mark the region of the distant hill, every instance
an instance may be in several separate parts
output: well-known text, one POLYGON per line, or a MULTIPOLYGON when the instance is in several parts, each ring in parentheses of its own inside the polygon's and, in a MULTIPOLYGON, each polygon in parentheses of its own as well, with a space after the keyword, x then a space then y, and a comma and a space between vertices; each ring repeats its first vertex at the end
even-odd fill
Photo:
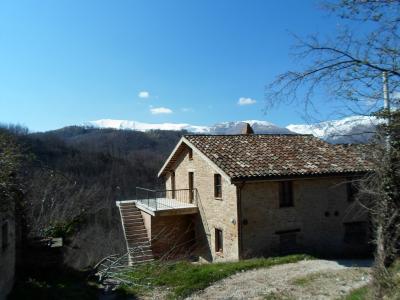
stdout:
POLYGON ((164 161, 180 138, 187 131, 175 131, 155 130, 143 132, 128 130, 89 128, 72 126, 56 130, 40 133, 27 134, 18 136, 21 144, 30 158, 25 164, 23 173, 24 191, 24 201, 26 209, 26 218, 29 225, 28 236, 35 237, 51 234, 53 228, 68 228, 73 225, 65 239, 65 264, 80 269, 94 264, 107 255, 126 252, 119 214, 114 201, 134 198, 137 186, 155 189, 164 187, 162 181, 156 176, 164 161))

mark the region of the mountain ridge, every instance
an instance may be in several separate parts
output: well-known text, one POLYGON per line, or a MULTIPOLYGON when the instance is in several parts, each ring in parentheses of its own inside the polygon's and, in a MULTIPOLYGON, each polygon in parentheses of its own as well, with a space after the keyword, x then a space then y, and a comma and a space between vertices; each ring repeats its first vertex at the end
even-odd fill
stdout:
POLYGON ((104 119, 86 122, 82 125, 98 128, 111 128, 116 129, 140 131, 144 132, 150 130, 165 130, 180 131, 185 130, 192 133, 199 134, 240 134, 245 123, 249 123, 256 134, 311 134, 315 136, 331 143, 364 143, 371 139, 375 131, 375 127, 382 121, 375 117, 363 116, 351 116, 340 119, 331 120, 313 124, 291 124, 285 127, 281 127, 267 121, 257 120, 230 121, 217 123, 211 126, 202 126, 185 123, 149 123, 126 120, 104 119))

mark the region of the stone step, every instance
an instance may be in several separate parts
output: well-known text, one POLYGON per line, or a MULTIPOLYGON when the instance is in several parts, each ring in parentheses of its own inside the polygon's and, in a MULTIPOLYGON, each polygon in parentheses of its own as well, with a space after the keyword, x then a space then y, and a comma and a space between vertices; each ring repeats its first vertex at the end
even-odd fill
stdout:
POLYGON ((147 231, 143 230, 144 231, 134 231, 126 232, 126 236, 129 237, 147 237, 147 231))
POLYGON ((135 229, 126 230, 125 232, 128 232, 128 230, 130 234, 135 234, 135 233, 139 234, 146 233, 147 235, 147 230, 145 228, 139 227, 135 229))
POLYGON ((149 259, 149 260, 134 262, 129 263, 132 265, 130 266, 134 265, 138 265, 152 262, 153 261, 155 260, 153 259, 149 259))
POLYGON ((146 238, 139 239, 129 238, 128 240, 127 238, 128 246, 131 247, 137 247, 137 246, 145 244, 145 243, 149 243, 148 239, 146 238))
POLYGON ((140 229, 144 229, 143 227, 145 226, 142 224, 128 224, 130 225, 125 225, 124 228, 125 228, 125 232, 130 231, 136 231, 140 229))
POLYGON ((136 249, 141 248, 145 249, 147 248, 151 248, 151 245, 148 243, 143 243, 145 244, 141 243, 143 244, 137 244, 133 246, 129 246, 129 248, 128 248, 130 251, 136 249))
POLYGON ((131 248, 139 248, 144 247, 146 246, 151 247, 151 246, 148 240, 144 241, 138 241, 128 240, 128 247, 131 248))
POLYGON ((152 259, 153 259, 155 258, 151 255, 137 255, 139 256, 135 256, 131 257, 131 261, 142 261, 152 259))
POLYGON ((131 249, 130 253, 131 251, 131 256, 145 255, 153 255, 152 250, 149 248, 144 249, 134 248, 129 248, 131 249))
POLYGON ((135 212, 131 211, 133 212, 124 212, 122 213, 122 217, 126 218, 127 217, 139 217, 141 218, 142 216, 140 212, 135 212))
POLYGON ((120 208, 120 211, 123 213, 132 213, 139 212, 140 214, 140 210, 138 208, 134 207, 128 207, 130 208, 126 207, 128 208, 120 208))
POLYGON ((144 251, 151 250, 151 248, 150 244, 146 245, 147 244, 143 244, 141 245, 137 245, 134 247, 129 247, 129 249, 133 251, 137 251, 138 249, 144 251))
POLYGON ((120 204, 120 208, 123 209, 130 209, 132 208, 137 209, 136 205, 134 203, 130 203, 128 204, 120 204))
POLYGON ((124 222, 124 224, 129 223, 129 224, 134 223, 139 223, 144 225, 144 223, 142 219, 140 218, 132 218, 123 220, 124 222))
POLYGON ((141 214, 139 210, 135 209, 136 210, 121 210, 121 213, 123 216, 128 215, 134 215, 141 216, 141 214))
POLYGON ((128 228, 125 227, 125 233, 127 233, 128 235, 128 233, 132 235, 132 234, 136 233, 140 234, 141 233, 148 232, 145 229, 140 226, 132 226, 128 228))

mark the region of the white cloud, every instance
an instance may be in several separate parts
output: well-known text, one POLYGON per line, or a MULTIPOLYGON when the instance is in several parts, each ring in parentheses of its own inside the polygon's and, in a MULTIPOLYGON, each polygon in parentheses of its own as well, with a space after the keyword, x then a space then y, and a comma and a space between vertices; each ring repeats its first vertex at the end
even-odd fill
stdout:
POLYGON ((399 100, 400 98, 400 92, 398 91, 394 91, 391 96, 392 99, 395 100, 399 100))
POLYGON ((191 108, 181 108, 181 111, 184 112, 192 112, 195 111, 191 108))
POLYGON ((138 93, 138 97, 144 99, 146 99, 150 97, 150 93, 147 91, 141 91, 138 93))
POLYGON ((174 112, 171 109, 163 107, 153 107, 155 108, 150 108, 151 115, 152 114, 170 114, 174 112))
POLYGON ((238 101, 238 105, 242 105, 240 106, 247 105, 251 105, 256 103, 257 102, 256 100, 251 98, 241 97, 238 101))

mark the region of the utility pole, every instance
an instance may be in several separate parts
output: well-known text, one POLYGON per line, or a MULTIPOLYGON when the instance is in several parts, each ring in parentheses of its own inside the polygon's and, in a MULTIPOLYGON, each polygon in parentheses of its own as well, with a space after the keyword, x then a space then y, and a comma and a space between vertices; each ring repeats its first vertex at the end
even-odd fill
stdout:
MULTIPOLYGON (((389 115, 387 115, 386 126, 388 126, 389 127, 391 122, 390 121, 391 116, 390 115, 390 103, 389 90, 388 75, 387 71, 383 71, 382 73, 383 81, 383 91, 384 107, 385 113, 389 115)), ((388 152, 390 148, 391 135, 390 137, 390 129, 388 129, 388 133, 386 137, 386 148, 388 152)))
POLYGON ((389 89, 388 76, 387 71, 384 71, 382 75, 383 77, 383 87, 384 105, 384 109, 389 111, 390 113, 390 106, 389 89))

